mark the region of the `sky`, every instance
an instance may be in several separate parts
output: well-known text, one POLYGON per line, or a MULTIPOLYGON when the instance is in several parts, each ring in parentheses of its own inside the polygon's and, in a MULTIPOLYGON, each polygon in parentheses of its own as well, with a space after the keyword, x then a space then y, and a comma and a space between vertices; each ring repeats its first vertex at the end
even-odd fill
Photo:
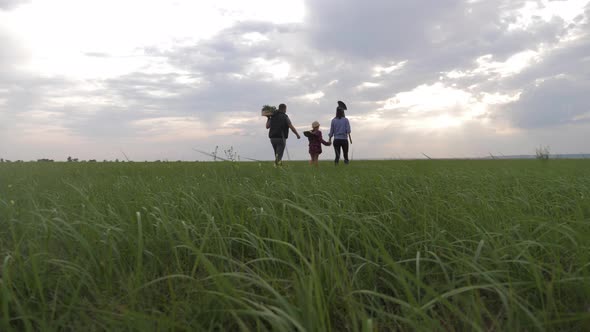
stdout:
MULTIPOLYGON (((469 158, 496 155, 533 154, 538 147, 549 147, 552 153, 589 153, 590 136, 590 0, 219 0, 0 0, 0 158, 14 160, 65 159, 69 156, 80 159, 183 160, 210 160, 196 149, 227 156, 224 151, 231 149, 242 159, 270 160, 274 157, 260 109, 265 105, 285 103, 292 122, 301 134, 317 119, 326 137, 339 99, 347 103, 353 142, 350 148, 351 159, 425 158, 469 158)), ((307 140, 290 134, 285 159, 307 159, 307 140)), ((320 159, 333 159, 334 151, 326 146, 320 159)))

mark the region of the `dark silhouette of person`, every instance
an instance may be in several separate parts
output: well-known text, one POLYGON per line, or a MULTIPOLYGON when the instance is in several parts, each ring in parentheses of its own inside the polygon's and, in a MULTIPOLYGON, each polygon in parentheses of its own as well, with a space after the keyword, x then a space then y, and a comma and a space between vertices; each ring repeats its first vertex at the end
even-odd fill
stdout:
POLYGON ((292 124, 287 114, 286 115, 287 107, 285 104, 280 104, 277 111, 272 116, 268 116, 266 124, 266 128, 269 129, 269 138, 274 151, 275 159, 274 166, 282 166, 282 158, 286 146, 286 142, 290 128, 299 140, 300 136, 295 128, 292 124))

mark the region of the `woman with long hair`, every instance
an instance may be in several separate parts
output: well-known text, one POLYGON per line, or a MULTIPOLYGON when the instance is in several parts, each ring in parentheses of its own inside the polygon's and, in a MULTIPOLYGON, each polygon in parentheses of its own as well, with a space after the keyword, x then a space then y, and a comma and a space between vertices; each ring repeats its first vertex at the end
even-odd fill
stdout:
POLYGON ((332 137, 334 137, 334 141, 333 143, 335 154, 335 165, 338 165, 342 151, 343 155, 344 163, 347 164, 349 163, 348 153, 349 147, 349 140, 352 145, 351 133, 351 129, 349 121, 345 116, 344 109, 345 111, 346 107, 343 103, 339 102, 339 105, 336 110, 336 116, 332 119, 331 124, 329 135, 329 142, 332 143, 332 137))

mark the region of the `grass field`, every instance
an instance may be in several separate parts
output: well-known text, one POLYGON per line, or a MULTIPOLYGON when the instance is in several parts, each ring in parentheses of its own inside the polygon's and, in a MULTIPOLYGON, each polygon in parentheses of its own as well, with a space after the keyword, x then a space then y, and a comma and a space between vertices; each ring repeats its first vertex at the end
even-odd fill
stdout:
POLYGON ((173 330, 376 331, 405 330, 432 331, 479 331, 590 330, 590 160, 502 160, 426 161, 356 161, 347 167, 321 163, 317 170, 302 162, 292 162, 282 169, 274 169, 270 163, 0 163, 0 331, 31 331, 173 330))

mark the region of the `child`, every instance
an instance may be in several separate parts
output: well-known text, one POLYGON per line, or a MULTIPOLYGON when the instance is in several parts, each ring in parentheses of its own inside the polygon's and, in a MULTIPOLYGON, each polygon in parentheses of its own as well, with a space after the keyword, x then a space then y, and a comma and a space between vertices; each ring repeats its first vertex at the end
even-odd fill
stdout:
POLYGON ((322 134, 319 129, 320 125, 318 121, 314 121, 312 124, 312 130, 304 132, 304 134, 309 140, 309 153, 311 157, 310 164, 311 165, 319 166, 318 161, 319 156, 322 152, 322 148, 321 145, 323 144, 330 147, 331 143, 326 141, 322 138, 322 134))

